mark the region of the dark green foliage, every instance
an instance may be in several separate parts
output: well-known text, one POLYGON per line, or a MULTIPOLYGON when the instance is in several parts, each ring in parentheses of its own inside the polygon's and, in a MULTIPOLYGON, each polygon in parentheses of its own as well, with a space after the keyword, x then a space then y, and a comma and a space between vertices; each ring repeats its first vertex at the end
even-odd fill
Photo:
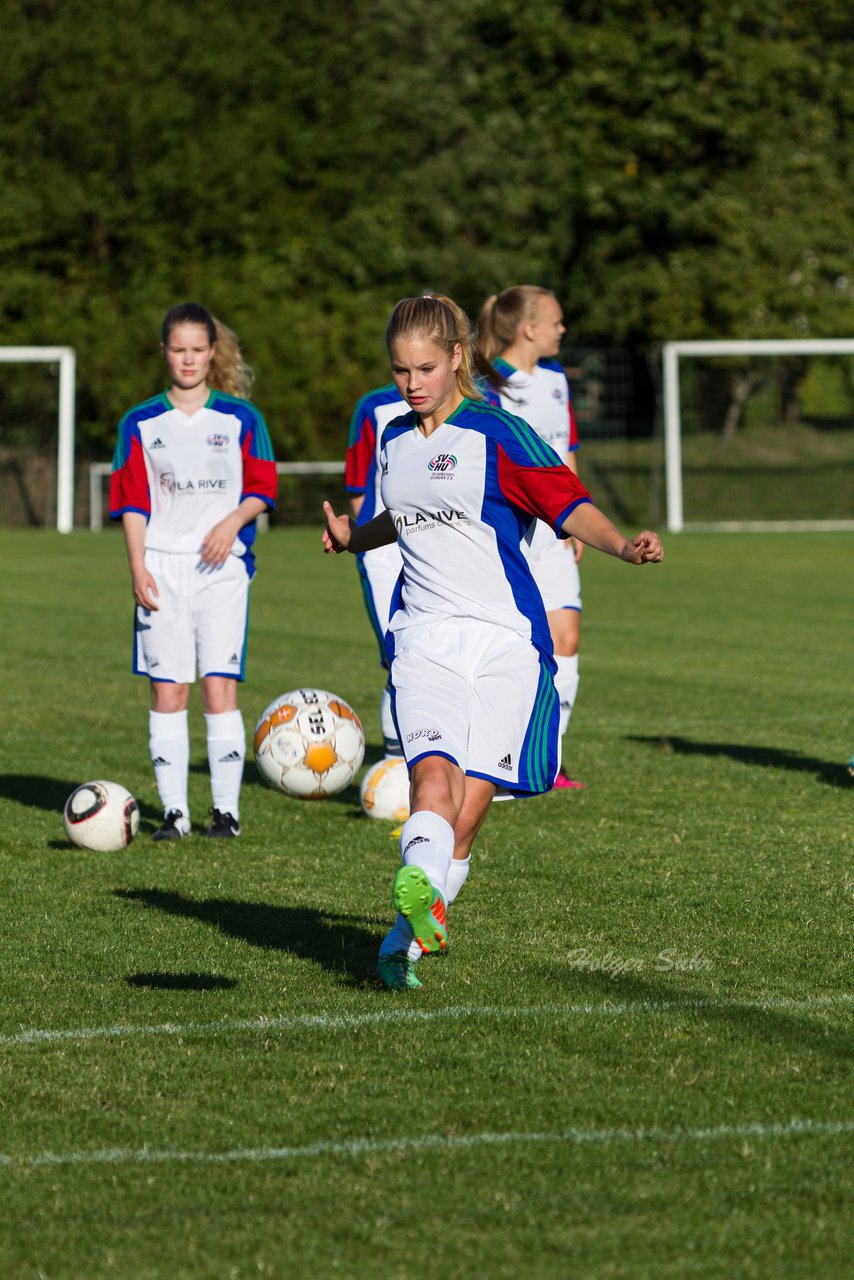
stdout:
POLYGON ((538 0, 522 7, 505 0, 367 0, 227 6, 209 1, 182 8, 161 0, 122 0, 105 16, 90 4, 9 1, 4 10, 4 105, 0 126, 0 310, 4 343, 72 343, 79 354, 79 413, 84 444, 104 455, 121 411, 161 385, 156 336, 162 311, 180 297, 199 297, 236 329, 258 376, 257 393, 281 457, 339 456, 352 402, 385 374, 382 323, 395 298, 430 286, 450 292, 474 312, 488 293, 526 279, 553 287, 566 304, 573 341, 580 345, 645 345, 670 337, 839 335, 852 331, 854 292, 848 278, 851 250, 852 60, 847 7, 834 2, 639 6, 620 0, 594 5, 538 0))

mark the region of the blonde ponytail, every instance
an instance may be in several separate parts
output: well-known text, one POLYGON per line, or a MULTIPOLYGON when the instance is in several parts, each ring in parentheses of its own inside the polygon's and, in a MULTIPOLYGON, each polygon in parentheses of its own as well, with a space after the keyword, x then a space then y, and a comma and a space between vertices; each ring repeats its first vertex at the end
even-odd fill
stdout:
POLYGON ((520 285, 510 287, 499 294, 490 296, 483 305, 478 320, 480 349, 486 359, 492 361, 503 351, 514 343, 522 325, 535 320, 543 297, 555 297, 551 291, 538 286, 520 285))
POLYGON ((216 317, 212 317, 216 332, 216 343, 207 381, 211 387, 231 395, 246 399, 250 398, 254 381, 254 372, 243 358, 236 334, 216 317))

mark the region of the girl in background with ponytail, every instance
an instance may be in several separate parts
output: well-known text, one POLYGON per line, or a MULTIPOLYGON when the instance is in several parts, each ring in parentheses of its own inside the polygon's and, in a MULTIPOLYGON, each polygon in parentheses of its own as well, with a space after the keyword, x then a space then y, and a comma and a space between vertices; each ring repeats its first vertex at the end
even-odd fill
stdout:
MULTIPOLYGON (((520 284, 487 299, 479 316, 479 345, 484 357, 493 363, 505 381, 496 391, 500 407, 523 418, 577 476, 578 438, 568 379, 557 357, 565 330, 560 304, 549 290, 536 286, 520 284)), ((562 743, 568 727, 579 684, 579 640, 582 603, 579 567, 583 544, 575 539, 559 542, 545 526, 536 523, 523 547, 543 600, 554 647, 556 669, 555 683, 560 701, 560 737, 562 743)), ((554 782, 555 789, 576 789, 584 786, 560 766, 554 782)))
POLYGON ((245 728, 237 705, 237 685, 245 676, 249 585, 255 570, 253 549, 256 516, 276 505, 277 475, 268 431, 259 410, 248 399, 253 379, 233 332, 192 301, 169 309, 161 326, 161 350, 171 378, 169 389, 129 410, 120 421, 111 477, 110 514, 123 525, 135 602, 133 670, 150 681, 149 748, 165 819, 153 835, 156 840, 185 838, 191 831, 188 785, 189 757, 188 702, 190 685, 200 674, 213 802, 208 837, 239 836, 239 799, 245 753, 245 728))

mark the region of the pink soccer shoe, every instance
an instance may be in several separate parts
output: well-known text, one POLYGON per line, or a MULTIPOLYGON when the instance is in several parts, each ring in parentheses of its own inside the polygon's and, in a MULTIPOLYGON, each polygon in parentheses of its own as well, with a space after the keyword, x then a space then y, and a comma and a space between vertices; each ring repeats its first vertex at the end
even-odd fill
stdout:
POLYGON ((586 784, 577 780, 570 778, 562 768, 557 774, 554 783, 553 789, 585 789, 586 784))

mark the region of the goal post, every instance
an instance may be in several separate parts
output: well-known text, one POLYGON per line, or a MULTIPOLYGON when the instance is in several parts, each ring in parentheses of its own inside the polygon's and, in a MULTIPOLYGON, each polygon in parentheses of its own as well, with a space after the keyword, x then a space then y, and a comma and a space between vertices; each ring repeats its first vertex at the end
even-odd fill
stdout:
POLYGON ((689 358, 835 356, 854 355, 854 338, 832 339, 702 340, 666 342, 663 347, 662 362, 663 417, 664 421, 667 529, 673 533, 688 529, 771 529, 789 530, 799 528, 854 530, 854 518, 802 520, 686 521, 684 506, 683 434, 680 395, 680 361, 689 358))
POLYGON ((36 363, 57 364, 59 369, 56 526, 60 533, 70 533, 73 528, 74 504, 75 379, 76 359, 74 348, 41 346, 1 346, 0 351, 0 363, 36 363))

